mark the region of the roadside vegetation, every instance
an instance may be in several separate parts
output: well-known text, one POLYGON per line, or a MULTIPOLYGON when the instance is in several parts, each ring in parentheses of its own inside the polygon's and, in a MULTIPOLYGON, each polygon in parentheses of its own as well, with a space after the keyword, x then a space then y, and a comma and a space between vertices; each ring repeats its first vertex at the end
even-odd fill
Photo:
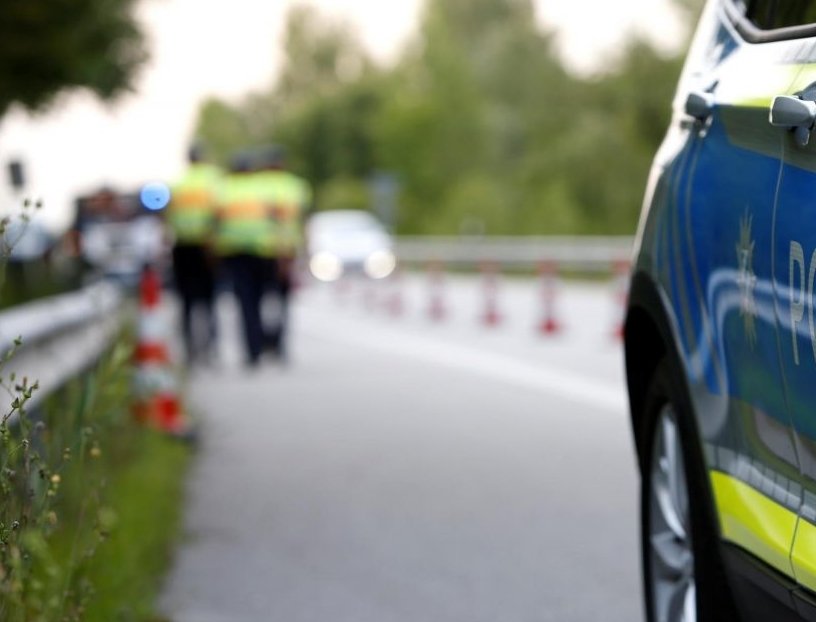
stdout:
POLYGON ((3 378, 4 389, 14 396, 2 423, 0 493, 0 619, 10 622, 81 620, 94 621, 153 620, 156 596, 179 534, 183 480, 190 452, 188 447, 134 423, 128 412, 130 346, 120 342, 95 369, 46 400, 44 406, 28 413, 29 396, 36 394, 36 383, 17 378, 3 378))
MULTIPOLYGON (((155 599, 178 537, 182 504, 182 485, 190 455, 190 448, 133 422, 129 409, 133 338, 126 329, 96 366, 55 393, 38 401, 38 386, 35 378, 22 378, 9 371, 20 342, 0 359, 0 392, 2 399, 0 426, 0 621, 17 622, 155 620, 155 599)), ((0 278, 4 267, 0 258, 0 278)))
MULTIPOLYGON (((396 231, 405 234, 546 234, 631 233, 635 227, 650 162, 666 129, 683 51, 667 58, 643 40, 633 40, 592 76, 576 75, 565 67, 555 50, 554 33, 537 27, 532 0, 426 0, 419 30, 394 65, 382 68, 371 60, 353 30, 305 5, 292 9, 285 31, 285 61, 277 81, 268 91, 252 94, 236 103, 213 99, 201 105, 197 131, 223 164, 237 148, 274 141, 288 146, 291 166, 315 186, 317 209, 370 208, 370 182, 384 171, 394 176, 400 186, 396 231)), ((674 0, 690 26, 701 4, 696 0, 674 0)))
POLYGON ((0 303, 0 309, 5 309, 40 298, 70 291, 79 287, 79 272, 74 261, 65 258, 56 266, 50 253, 34 258, 18 258, 12 252, 40 208, 42 204, 24 201, 20 213, 4 217, 0 225, 0 303))
POLYGON ((0 85, 0 117, 15 103, 32 110, 43 109, 67 89, 86 88, 105 101, 133 89, 137 71, 147 60, 143 34, 132 13, 137 0, 75 0, 65 3, 46 0, 0 2, 0 85))

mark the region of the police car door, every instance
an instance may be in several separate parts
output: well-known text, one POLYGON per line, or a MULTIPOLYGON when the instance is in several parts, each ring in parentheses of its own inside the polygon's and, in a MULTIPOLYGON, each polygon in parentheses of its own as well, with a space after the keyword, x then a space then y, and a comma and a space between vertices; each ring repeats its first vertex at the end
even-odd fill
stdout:
POLYGON ((797 582, 816 592, 816 308, 816 177, 816 138, 812 131, 816 113, 816 1, 806 0, 778 7, 771 23, 758 22, 757 26, 769 28, 759 33, 768 38, 793 38, 791 49, 802 69, 793 86, 794 94, 782 93, 772 102, 769 123, 775 125, 783 146, 783 164, 780 174, 775 212, 774 280, 780 329, 780 351, 790 409, 796 436, 803 489, 794 491, 800 496, 799 517, 791 560, 797 582))
POLYGON ((725 399, 696 402, 721 532, 725 540, 753 554, 789 577, 793 575, 790 558, 796 524, 798 466, 780 364, 772 269, 773 211, 782 150, 779 131, 769 125, 768 112, 773 95, 786 94, 802 66, 796 64, 789 42, 752 43, 740 27, 746 7, 735 0, 720 0, 709 3, 704 19, 711 20, 713 32, 706 43, 700 70, 685 78, 682 86, 688 99, 687 112, 699 121, 687 200, 681 205, 678 226, 684 228, 690 249, 690 267, 676 266, 696 274, 693 292, 705 308, 712 354, 699 358, 713 363, 714 370, 701 370, 709 391, 725 399))

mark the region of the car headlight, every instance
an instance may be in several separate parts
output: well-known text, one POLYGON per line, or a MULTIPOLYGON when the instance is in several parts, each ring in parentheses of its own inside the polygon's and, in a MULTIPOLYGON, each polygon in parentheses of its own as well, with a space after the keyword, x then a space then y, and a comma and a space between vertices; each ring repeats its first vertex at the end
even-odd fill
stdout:
POLYGON ((396 269, 396 259, 393 253, 389 250, 380 250, 372 253, 367 257, 364 263, 364 270, 367 276, 373 279, 382 279, 387 277, 396 269))
POLYGON ((330 282, 335 281, 341 277, 343 272, 343 268, 341 260, 331 253, 323 251, 317 253, 311 257, 309 264, 310 271, 315 278, 324 282, 330 282))

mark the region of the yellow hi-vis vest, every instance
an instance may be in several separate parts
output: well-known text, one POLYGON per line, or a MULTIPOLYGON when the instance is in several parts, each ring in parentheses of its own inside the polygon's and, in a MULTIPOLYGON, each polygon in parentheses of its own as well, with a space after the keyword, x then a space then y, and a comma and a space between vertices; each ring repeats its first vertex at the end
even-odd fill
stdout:
POLYGON ((227 176, 223 182, 218 197, 216 214, 217 218, 215 241, 215 250, 221 255, 249 254, 263 256, 272 256, 274 247, 275 225, 263 200, 254 173, 239 173, 227 176))
POLYGON ((297 250, 303 243, 303 234, 302 225, 303 215, 311 200, 311 192, 306 181, 294 174, 284 171, 264 171, 255 173, 263 199, 275 223, 275 231, 272 251, 275 256, 292 256, 296 254, 297 250))
POLYGON ((168 207, 167 220, 178 244, 203 244, 212 240, 215 212, 215 203, 221 174, 218 168, 208 164, 198 163, 191 165, 184 177, 172 188, 171 201, 168 207))

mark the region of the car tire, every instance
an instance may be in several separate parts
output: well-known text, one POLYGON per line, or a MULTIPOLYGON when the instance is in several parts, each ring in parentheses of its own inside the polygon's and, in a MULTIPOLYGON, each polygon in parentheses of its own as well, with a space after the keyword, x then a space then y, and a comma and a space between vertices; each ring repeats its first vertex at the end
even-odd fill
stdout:
POLYGON ((738 620, 720 553, 720 542, 710 489, 700 443, 687 394, 681 383, 682 370, 669 359, 664 359, 657 367, 650 384, 645 401, 641 479, 641 546, 646 618, 649 622, 729 622, 738 620))

